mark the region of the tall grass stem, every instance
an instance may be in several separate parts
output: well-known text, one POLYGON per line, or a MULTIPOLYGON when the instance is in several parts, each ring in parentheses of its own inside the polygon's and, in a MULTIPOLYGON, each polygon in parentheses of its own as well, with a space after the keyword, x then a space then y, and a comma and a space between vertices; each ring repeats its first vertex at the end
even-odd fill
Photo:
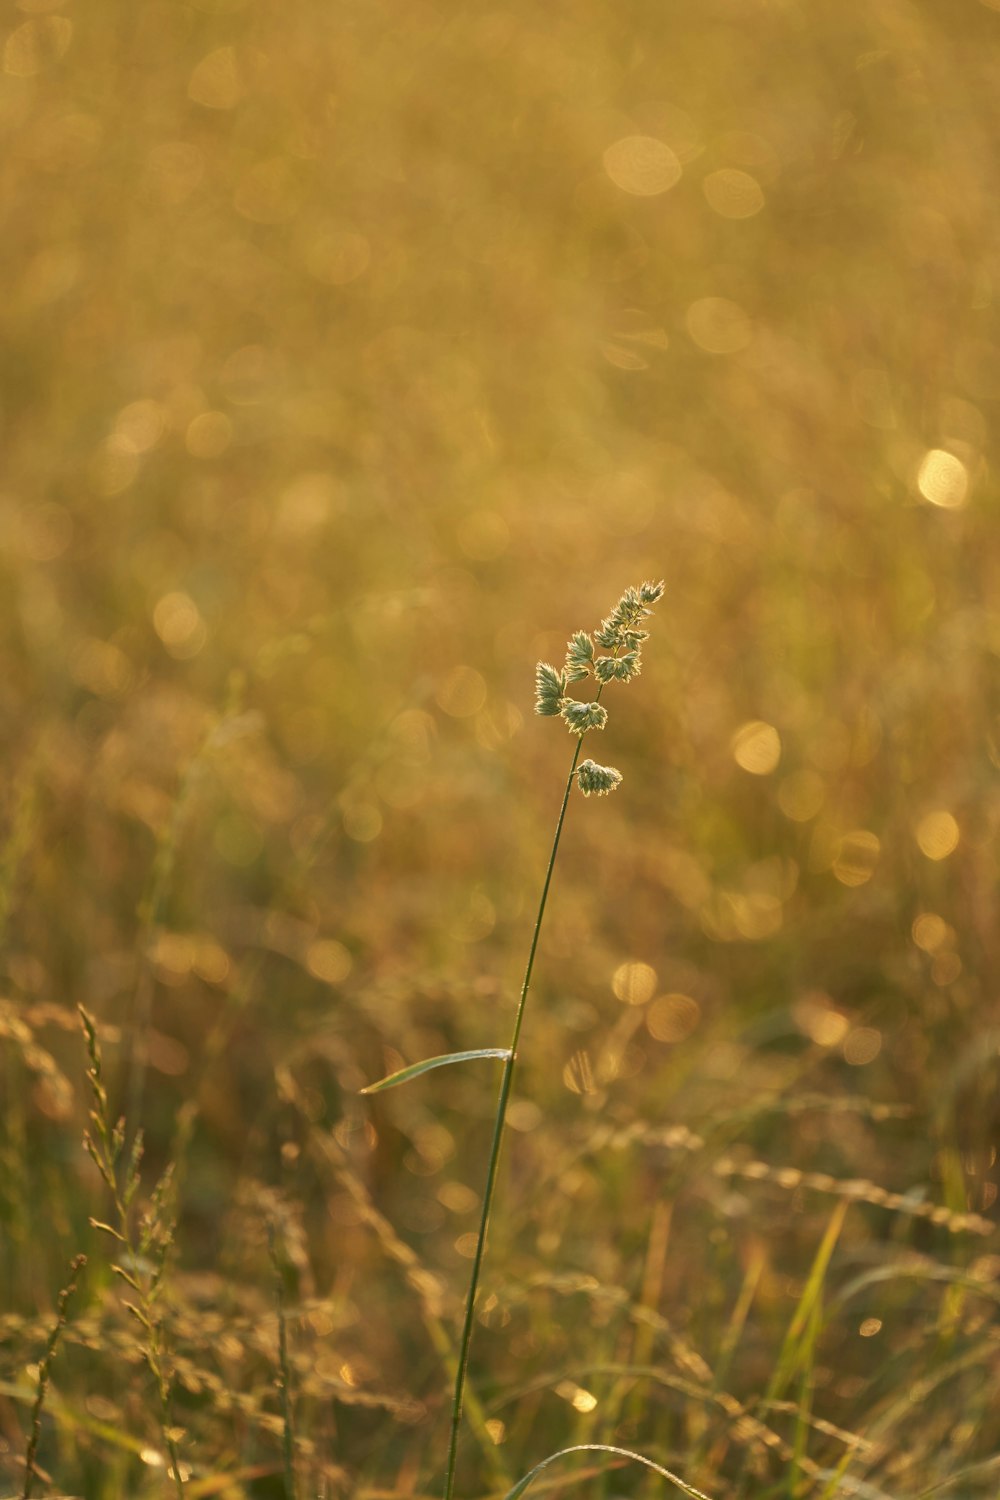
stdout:
POLYGON ((567 808, 583 740, 580 734, 577 741, 562 801, 542 890, 513 1029, 509 1055, 505 1061, 500 1087, 480 1221, 467 1296, 454 1390, 444 1500, 453 1500, 458 1441, 474 1320, 476 1300, 497 1176, 503 1136, 517 1058, 517 1052, 541 929, 567 808))
POLYGON ((71 1262, 69 1281, 59 1294, 56 1320, 50 1332, 43 1357, 39 1364, 37 1392, 31 1415, 31 1430, 25 1458, 25 1469, 22 1493, 22 1500, 30 1500, 36 1469, 36 1456, 41 1434, 42 1412, 49 1384, 52 1365, 62 1331, 67 1322, 69 1303, 76 1289, 79 1276, 87 1261, 87 1257, 80 1253, 71 1262))
POLYGON ((282 1417, 284 1474, 287 1500, 297 1500, 294 1455, 294 1435, 291 1390, 291 1370, 288 1350, 284 1279, 278 1253, 276 1226, 273 1221, 268 1224, 268 1247, 275 1280, 278 1322, 279 1348, 279 1380, 282 1417))

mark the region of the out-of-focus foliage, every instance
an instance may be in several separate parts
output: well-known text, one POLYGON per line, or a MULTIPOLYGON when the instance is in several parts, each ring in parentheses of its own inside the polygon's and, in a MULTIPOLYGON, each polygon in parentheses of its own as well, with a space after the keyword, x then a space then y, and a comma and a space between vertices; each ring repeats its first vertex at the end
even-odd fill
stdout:
POLYGON ((39 1461, 60 1494, 160 1494, 165 1472, 149 1377, 88 1215, 109 1216, 79 1139, 85 1101, 76 1001, 96 1015, 115 1105, 145 1127, 149 1184, 175 1158, 180 1216, 168 1290, 180 1450, 194 1477, 230 1474, 229 1495, 281 1494, 276 1304, 265 1229, 280 1223, 302 1483, 310 1493, 433 1493, 444 1460, 447 1372, 493 1112, 487 1064, 448 1069, 369 1102, 358 1088, 425 1055, 504 1044, 570 743, 532 713, 533 671, 642 576, 667 579, 643 674, 600 740, 627 780, 615 798, 573 801, 539 963, 474 1354, 462 1492, 494 1490, 563 1443, 592 1439, 643 1447, 721 1498, 784 1474, 787 1493, 821 1493, 846 1451, 867 1495, 915 1495, 965 1468, 963 1496, 996 1494, 997 1200, 1000 546, 990 430, 1000 395, 1000 6, 996 0, 745 0, 501 5, 361 0, 18 0, 0 40, 2 478, 0 492, 1 1333, 0 1456, 17 1491, 32 1379, 70 1258, 85 1248, 91 1262, 55 1364, 39 1461), (829 1224, 836 1230, 820 1298, 809 1272, 829 1224))

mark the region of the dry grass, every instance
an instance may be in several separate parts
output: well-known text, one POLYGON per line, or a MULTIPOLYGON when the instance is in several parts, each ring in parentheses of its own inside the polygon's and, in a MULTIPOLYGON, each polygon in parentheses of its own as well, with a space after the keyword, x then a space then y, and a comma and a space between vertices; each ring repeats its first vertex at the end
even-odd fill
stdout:
MULTIPOLYGON (((0 1494, 21 1494, 39 1374, 70 1260, 88 1254, 44 1397, 33 1494, 105 1500, 170 1494, 162 1401, 93 1218, 108 1219, 108 1193, 80 1145, 89 1100, 75 1006, 95 1016, 113 1120, 124 1110, 146 1141, 136 1215, 172 1162, 179 1218, 158 1307, 185 1493, 262 1500, 286 1492, 279 1308, 266 1230, 277 1223, 299 1497, 440 1495, 450 1379, 494 1100, 482 1077, 449 1071, 369 1102, 358 1089, 419 1057, 505 1044, 566 745, 531 718, 532 670, 630 579, 666 576, 656 650, 613 723, 620 792, 572 810, 547 919, 477 1327, 457 1491, 495 1497, 557 1447, 595 1443, 641 1451, 717 1500, 853 1495, 870 1500, 993 1500, 1000 1470, 997 1202, 1000 557, 991 422, 1000 384, 996 320, 1000 18, 991 3, 531 5, 192 3, 19 4, 0 35, 0 176, 5 212, 0 530, 0 1494)), ((594 1495, 653 1494, 664 1481, 579 1455, 594 1495)), ((565 1490, 573 1462, 540 1473, 531 1494, 565 1490)))

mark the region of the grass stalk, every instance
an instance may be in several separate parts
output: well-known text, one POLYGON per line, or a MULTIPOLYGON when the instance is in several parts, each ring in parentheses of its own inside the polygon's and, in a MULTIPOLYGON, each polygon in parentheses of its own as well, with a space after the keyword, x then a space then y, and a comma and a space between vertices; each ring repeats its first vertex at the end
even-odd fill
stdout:
POLYGON ((476 1245, 467 1293, 454 1388, 444 1492, 444 1500, 453 1500, 458 1444, 478 1289, 497 1179, 502 1143, 524 1017, 543 920, 574 778, 585 796, 609 794, 622 782, 621 774, 613 767, 600 766, 588 759, 578 765, 585 734, 592 729, 603 730, 609 717, 600 702, 605 686, 612 681, 629 682, 640 670, 641 647, 649 633, 639 627, 663 592, 663 583, 644 582, 640 588, 629 588, 593 637, 579 630, 569 640, 565 664, 561 672, 545 662, 537 663, 535 712, 546 717, 560 717, 577 739, 561 803, 534 926, 508 1053, 505 1059, 499 1092, 476 1245), (598 689, 592 701, 580 701, 568 694, 569 685, 592 676, 598 689), (595 642, 611 655, 595 655, 595 642))
POLYGON ((79 1276, 88 1258, 81 1253, 71 1261, 69 1280, 60 1292, 57 1303, 56 1320, 49 1334, 44 1353, 39 1365, 37 1392, 31 1413, 31 1429, 25 1457, 25 1469, 22 1493, 22 1500, 29 1500, 36 1471, 35 1466, 37 1451, 41 1435, 41 1418, 49 1383, 51 1370, 62 1331, 67 1322, 68 1305, 76 1289, 79 1276))
POLYGON ((541 929, 572 786, 584 738, 578 736, 557 822, 536 918, 512 1034, 509 1054, 504 1064, 499 1093, 476 1246, 469 1282, 453 1397, 444 1500, 452 1500, 453 1496, 458 1443, 478 1289, 496 1183, 507 1112, 517 1059, 517 1052, 541 929))
POLYGON ((288 1351, 284 1280, 278 1254, 276 1229, 273 1221, 268 1224, 268 1247, 275 1280, 277 1307, 279 1343, 279 1374, 278 1379, 281 1403, 283 1431, 283 1454, 285 1485, 287 1500, 296 1500, 296 1490, 294 1460, 294 1435, 291 1399, 291 1371, 288 1351))
POLYGON ((133 1221, 133 1207, 140 1188, 140 1168, 143 1152, 142 1131, 136 1132, 127 1151, 125 1118, 113 1125, 108 1110, 108 1098, 95 1022, 83 1006, 78 1005, 90 1066, 87 1075, 92 1097, 89 1128, 84 1135, 84 1146, 110 1193, 114 1205, 116 1224, 110 1224, 91 1218, 91 1225, 109 1237, 119 1248, 124 1264, 113 1262, 110 1268, 136 1298, 123 1303, 141 1330, 142 1352, 155 1383, 159 1404, 162 1436, 170 1461, 170 1472, 179 1500, 184 1500, 184 1484, 172 1412, 173 1379, 164 1340, 163 1321, 158 1305, 163 1289, 163 1279, 175 1229, 173 1169, 169 1165, 154 1188, 137 1228, 133 1221))

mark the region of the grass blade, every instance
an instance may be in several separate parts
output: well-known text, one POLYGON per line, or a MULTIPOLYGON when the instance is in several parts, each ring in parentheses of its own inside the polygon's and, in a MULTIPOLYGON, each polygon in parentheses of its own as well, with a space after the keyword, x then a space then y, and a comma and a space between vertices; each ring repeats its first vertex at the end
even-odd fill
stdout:
POLYGON ((832 1215, 816 1255, 804 1289, 792 1317, 777 1364, 764 1400, 771 1402, 780 1397, 805 1359, 811 1357, 812 1346, 818 1330, 812 1323, 813 1312, 822 1295, 826 1273, 844 1221, 849 1204, 846 1199, 839 1202, 832 1215))
POLYGON ((503 1500, 518 1500, 526 1491, 537 1475, 560 1458, 576 1452, 594 1452, 607 1453, 636 1462, 667 1479, 691 1500, 710 1500, 703 1492, 694 1488, 669 1470, 641 1454, 619 1447, 602 1444, 581 1444, 562 1449, 541 1461, 508 1492, 503 1500))
POLYGON ((510 1056, 510 1048, 485 1048, 440 1055, 409 1066, 390 1075, 360 1090, 361 1095, 369 1095, 397 1086, 433 1069, 452 1064, 483 1058, 507 1060, 510 1056))

